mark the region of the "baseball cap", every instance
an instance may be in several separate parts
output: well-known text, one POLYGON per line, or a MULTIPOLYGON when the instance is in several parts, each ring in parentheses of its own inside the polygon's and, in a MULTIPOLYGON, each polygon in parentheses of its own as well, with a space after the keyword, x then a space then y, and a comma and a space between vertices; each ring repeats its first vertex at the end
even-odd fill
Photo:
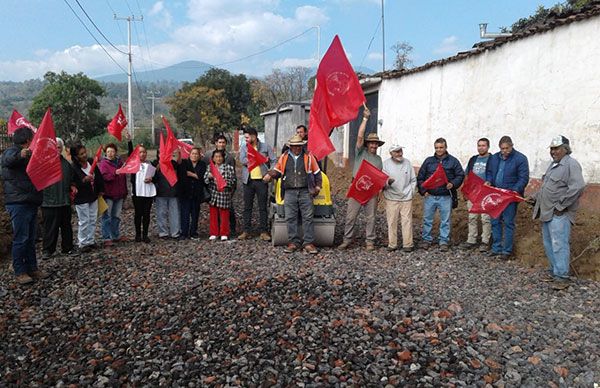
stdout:
POLYGON ((395 151, 399 151, 403 149, 403 146, 398 144, 395 144, 391 145, 391 146, 389 150, 390 152, 395 151))
POLYGON ((555 136, 557 137, 552 138, 549 148, 560 147, 558 146, 564 145, 568 145, 570 144, 569 140, 565 137, 561 135, 555 136))

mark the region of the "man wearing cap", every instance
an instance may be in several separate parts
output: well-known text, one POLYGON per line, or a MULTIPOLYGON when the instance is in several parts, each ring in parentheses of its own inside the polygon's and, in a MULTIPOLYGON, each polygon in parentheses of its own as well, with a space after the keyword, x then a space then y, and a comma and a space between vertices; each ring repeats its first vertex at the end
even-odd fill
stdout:
POLYGON ((574 221, 579 199, 585 187, 581 166, 575 159, 570 156, 571 152, 569 140, 563 136, 553 138, 549 147, 552 161, 542 179, 541 189, 527 201, 535 203, 533 211, 533 218, 542 221, 542 233, 545 252, 550 265, 548 276, 545 280, 555 280, 554 288, 560 289, 565 287, 568 280, 570 257, 570 246, 569 242, 571 227, 574 221))
POLYGON ((322 176, 315 157, 304 150, 305 140, 296 133, 287 143, 289 150, 280 156, 273 170, 269 171, 262 179, 267 183, 274 179, 282 178, 282 187, 284 202, 284 208, 288 234, 288 244, 283 252, 291 253, 297 250, 302 244, 306 253, 315 254, 319 252, 314 245, 313 204, 312 198, 319 193, 322 185, 322 176), (298 231, 298 218, 299 212, 302 220, 303 238, 301 241, 298 231))
MULTIPOLYGON (((512 139, 508 136, 502 136, 499 142, 500 151, 490 157, 486 166, 486 184, 496 187, 511 190, 516 192, 523 196, 524 192, 529 180, 529 169, 528 160, 526 156, 514 149, 512 139)), ((512 202, 505 209, 498 218, 491 218, 492 232, 492 250, 487 254, 492 257, 500 257, 504 260, 508 260, 512 253, 515 224, 515 220, 517 212, 517 202, 512 202)))
POLYGON ((412 220, 412 202, 414 195, 416 184, 416 178, 415 173, 410 161, 403 157, 403 147, 396 144, 391 146, 390 151, 391 157, 383 162, 383 170, 389 177, 387 185, 384 188, 383 194, 386 202, 386 215, 388 226, 388 250, 393 251, 397 249, 397 234, 398 218, 400 218, 403 243, 403 251, 410 252, 414 249, 413 241, 412 220))
MULTIPOLYGON (((344 237, 342 244, 337 247, 342 250, 349 248, 354 237, 355 223, 361 208, 365 209, 366 229, 366 249, 370 251, 375 250, 375 219, 378 197, 374 196, 370 201, 363 205, 354 199, 349 197, 348 201, 346 215, 344 237)), ((358 132, 356 146, 356 152, 353 170, 353 178, 355 175, 363 160, 366 160, 382 171, 383 165, 381 157, 377 153, 377 149, 385 143, 379 139, 376 133, 370 133, 365 140, 364 136, 367 123, 370 116, 370 111, 366 107, 363 113, 363 117, 358 132)))
POLYGON ((434 155, 425 159, 421 166, 417 175, 417 183, 420 193, 424 198, 423 222, 422 231, 423 249, 429 249, 434 241, 431 232, 436 211, 439 210, 440 217, 439 236, 439 242, 440 250, 444 252, 449 251, 449 246, 451 226, 451 215, 453 204, 453 199, 456 199, 457 193, 457 189, 462 183, 464 179, 464 172, 460 163, 456 158, 447 152, 447 141, 443 138, 439 138, 434 141, 434 155), (441 164, 447 177, 448 183, 444 186, 428 189, 422 187, 423 183, 434 174, 439 164, 441 164))

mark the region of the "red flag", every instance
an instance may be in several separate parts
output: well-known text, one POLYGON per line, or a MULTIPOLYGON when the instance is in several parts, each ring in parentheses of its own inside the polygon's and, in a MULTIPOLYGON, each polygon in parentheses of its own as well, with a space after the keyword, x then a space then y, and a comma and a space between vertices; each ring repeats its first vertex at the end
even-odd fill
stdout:
POLYGON ((100 145, 97 150, 95 155, 93 159, 93 162, 90 169, 90 175, 94 175, 94 172, 96 167, 102 156, 103 145, 100 145))
POLYGON ((7 124, 8 135, 12 135, 17 128, 23 127, 27 127, 31 129, 35 133, 38 129, 34 126, 26 119, 16 110, 13 110, 10 118, 7 124))
POLYGON ((248 163, 247 165, 249 173, 255 168, 267 162, 268 158, 261 153, 256 150, 248 141, 246 144, 247 150, 247 154, 248 163))
POLYGON ((493 218, 498 218, 508 205, 513 202, 520 202, 526 200, 517 193, 517 192, 485 185, 482 184, 479 188, 476 196, 471 199, 473 205, 469 211, 471 213, 484 213, 488 214, 493 218))
POLYGON ((177 182, 177 176, 171 161, 173 151, 172 142, 165 142, 162 132, 160 133, 159 154, 159 164, 161 172, 165 177, 171 186, 174 186, 177 182))
POLYGON ((328 138, 332 128, 340 126, 356 118, 360 106, 366 101, 357 76, 347 58, 339 37, 335 35, 332 43, 320 62, 316 77, 317 85, 311 105, 309 124, 309 134, 308 149, 320 160, 336 149, 328 138))
POLYGON ((194 146, 183 142, 176 138, 166 118, 162 116, 163 123, 167 131, 167 139, 165 145, 168 145, 170 140, 174 148, 171 150, 171 154, 175 149, 179 149, 182 158, 185 159, 189 158, 191 151, 194 146))
POLYGON ((184 159, 188 159, 190 155, 191 151, 194 147, 193 145, 183 142, 177 139, 177 142, 180 153, 182 158, 184 159))
POLYGON ((473 203, 473 198, 476 198, 479 192, 480 188, 484 183, 484 180, 475 174, 471 170, 461 188, 461 191, 466 198, 473 203))
POLYGON ((218 168, 213 162, 214 161, 210 160, 210 171, 212 175, 216 185, 219 192, 223 192, 227 184, 226 180, 224 178, 220 172, 218 168))
POLYGON ((56 136, 50 109, 49 107, 44 116, 39 129, 35 134, 29 148, 33 152, 26 168, 26 171, 36 189, 40 191, 49 186, 62 180, 62 172, 61 163, 56 141, 56 136))
POLYGON ((390 177, 378 169, 372 164, 365 160, 363 160, 354 178, 346 196, 346 197, 356 199, 362 206, 382 190, 389 178, 390 177))
POLYGON ((139 151, 140 145, 137 145, 122 167, 116 170, 116 174, 135 174, 139 172, 141 163, 140 158, 139 151))
POLYGON ((422 183, 421 187, 426 190, 430 190, 438 188, 447 185, 448 181, 445 171, 441 163, 437 163, 439 164, 434 172, 426 181, 422 183))
POLYGON ((126 127, 128 123, 126 118, 122 110, 121 104, 118 105, 118 111, 111 121, 107 126, 108 132, 120 141, 122 140, 122 130, 126 127))

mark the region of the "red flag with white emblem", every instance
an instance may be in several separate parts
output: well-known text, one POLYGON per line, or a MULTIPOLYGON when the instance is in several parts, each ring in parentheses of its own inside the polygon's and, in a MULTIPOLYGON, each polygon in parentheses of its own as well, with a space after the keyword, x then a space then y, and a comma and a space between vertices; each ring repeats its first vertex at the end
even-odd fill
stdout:
POLYGON ((367 161, 363 160, 353 180, 346 196, 346 197, 354 199, 362 205, 363 205, 376 195, 382 190, 389 178, 389 176, 367 161))
POLYGON ((62 171, 60 157, 58 150, 55 131, 51 114, 51 110, 49 107, 45 114, 38 130, 35 134, 29 148, 33 152, 27 166, 26 171, 36 189, 40 191, 49 186, 62 180, 62 171))
POLYGON ((520 196, 517 192, 481 184, 475 196, 470 199, 473 205, 469 211, 471 213, 483 213, 488 214, 493 218, 498 218, 510 203, 515 202, 521 202, 525 200, 524 198, 520 196))
POLYGON ((122 140, 122 130, 126 127, 128 123, 126 118, 122 110, 121 104, 118 105, 118 111, 111 121, 107 127, 109 133, 113 136, 120 141, 122 140))
POLYGON ((10 118, 7 124, 7 129, 8 135, 12 135, 16 129, 23 127, 27 127, 31 129, 35 133, 37 130, 37 128, 21 115, 17 110, 13 110, 10 118))
POLYGON ((116 170, 116 174, 136 174, 140 169, 141 164, 140 157, 139 152, 140 154, 140 145, 137 145, 122 167, 116 170))

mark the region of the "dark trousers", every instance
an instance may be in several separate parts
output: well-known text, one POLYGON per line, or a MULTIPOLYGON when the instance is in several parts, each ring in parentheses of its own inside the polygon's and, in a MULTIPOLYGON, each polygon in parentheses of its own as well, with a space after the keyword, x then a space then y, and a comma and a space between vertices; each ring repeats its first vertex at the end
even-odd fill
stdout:
POLYGON ((148 233, 153 197, 147 197, 133 196, 134 212, 134 220, 136 237, 148 237, 148 233))
POLYGON ((36 251, 35 247, 36 237, 37 211, 38 207, 36 205, 16 203, 18 204, 5 204, 6 208, 10 216, 13 232, 12 254, 14 271, 16 276, 26 273, 30 273, 38 269, 37 264, 36 251))
POLYGON ((43 236, 42 249, 44 253, 51 255, 56 251, 59 233, 60 230, 61 240, 61 252, 66 253, 73 249, 73 234, 71 222, 71 206, 61 206, 59 207, 42 207, 43 223, 43 236))
POLYGON ((180 212, 181 234, 182 238, 194 237, 198 237, 198 222, 201 202, 197 199, 181 198, 180 201, 180 212))
POLYGON ((243 184, 243 189, 244 209, 243 214, 244 228, 244 232, 250 232, 251 228, 251 221, 254 199, 255 195, 257 198, 259 214, 259 226, 260 232, 267 232, 267 222, 268 184, 259 179, 255 180, 249 179, 247 184, 243 184))

